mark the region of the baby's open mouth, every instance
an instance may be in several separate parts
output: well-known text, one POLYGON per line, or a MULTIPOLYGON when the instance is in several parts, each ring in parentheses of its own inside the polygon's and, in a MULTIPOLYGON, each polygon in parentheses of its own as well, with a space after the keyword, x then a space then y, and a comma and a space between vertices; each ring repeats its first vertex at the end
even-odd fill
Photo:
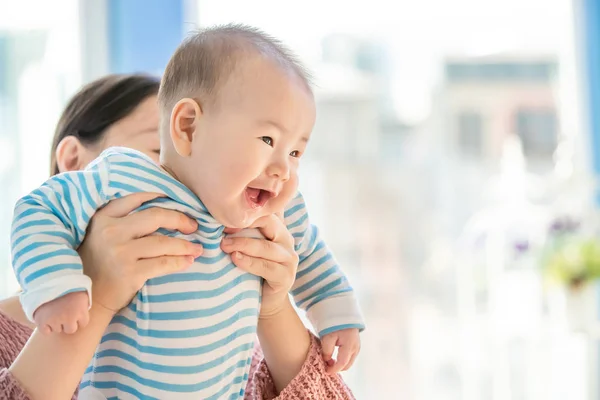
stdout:
POLYGON ((275 193, 267 190, 255 188, 247 187, 245 193, 247 199, 252 208, 260 208, 264 206, 271 198, 275 197, 275 193))

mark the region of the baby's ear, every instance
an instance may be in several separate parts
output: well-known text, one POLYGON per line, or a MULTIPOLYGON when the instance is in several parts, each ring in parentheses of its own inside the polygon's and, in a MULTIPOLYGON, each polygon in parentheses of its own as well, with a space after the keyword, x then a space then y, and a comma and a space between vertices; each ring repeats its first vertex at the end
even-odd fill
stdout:
POLYGON ((170 121, 170 135, 175 149, 180 156, 187 157, 191 155, 192 147, 192 142, 194 134, 198 126, 198 121, 202 114, 200 106, 194 99, 188 98, 184 98, 178 102, 173 108, 170 121))

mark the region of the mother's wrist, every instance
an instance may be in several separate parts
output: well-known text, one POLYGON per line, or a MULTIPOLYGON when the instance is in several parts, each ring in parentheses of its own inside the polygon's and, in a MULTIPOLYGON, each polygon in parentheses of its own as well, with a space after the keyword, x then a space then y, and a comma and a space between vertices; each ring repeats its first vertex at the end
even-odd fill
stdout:
POLYGON ((103 305, 101 302, 92 300, 92 305, 89 311, 91 317, 98 319, 100 323, 104 322, 108 325, 117 312, 103 305))

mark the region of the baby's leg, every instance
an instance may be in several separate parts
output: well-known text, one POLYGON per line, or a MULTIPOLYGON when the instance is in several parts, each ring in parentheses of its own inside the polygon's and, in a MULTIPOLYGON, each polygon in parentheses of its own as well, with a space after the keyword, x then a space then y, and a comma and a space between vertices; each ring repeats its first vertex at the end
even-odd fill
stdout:
POLYGON ((44 304, 37 309, 33 316, 34 321, 40 331, 47 334, 52 333, 59 333, 63 332, 69 334, 75 333, 78 329, 86 326, 89 320, 88 309, 89 307, 88 294, 84 291, 70 293, 44 304))

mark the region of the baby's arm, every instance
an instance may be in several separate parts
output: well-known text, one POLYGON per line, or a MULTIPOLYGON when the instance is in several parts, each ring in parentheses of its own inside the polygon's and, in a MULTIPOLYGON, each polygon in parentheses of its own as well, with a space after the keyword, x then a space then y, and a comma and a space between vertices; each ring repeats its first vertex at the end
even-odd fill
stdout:
POLYGON ((298 306, 306 311, 309 319, 322 339, 326 361, 330 361, 333 351, 336 346, 340 347, 338 357, 338 366, 330 363, 331 371, 337 372, 338 368, 350 367, 360 347, 359 331, 365 327, 355 294, 347 279, 324 242, 319 236, 318 228, 310 223, 303 198, 300 194, 290 203, 285 212, 285 223, 295 239, 295 247, 300 259, 296 280, 292 289, 292 294, 298 306))
POLYGON ((107 179, 107 172, 102 163, 98 163, 94 169, 63 174, 53 177, 42 186, 18 201, 15 207, 11 236, 11 244, 14 272, 22 288, 21 300, 26 316, 44 331, 71 333, 87 323, 87 311, 91 301, 91 281, 83 272, 81 260, 76 250, 83 240, 88 223, 95 210, 106 204, 102 188, 107 179))

